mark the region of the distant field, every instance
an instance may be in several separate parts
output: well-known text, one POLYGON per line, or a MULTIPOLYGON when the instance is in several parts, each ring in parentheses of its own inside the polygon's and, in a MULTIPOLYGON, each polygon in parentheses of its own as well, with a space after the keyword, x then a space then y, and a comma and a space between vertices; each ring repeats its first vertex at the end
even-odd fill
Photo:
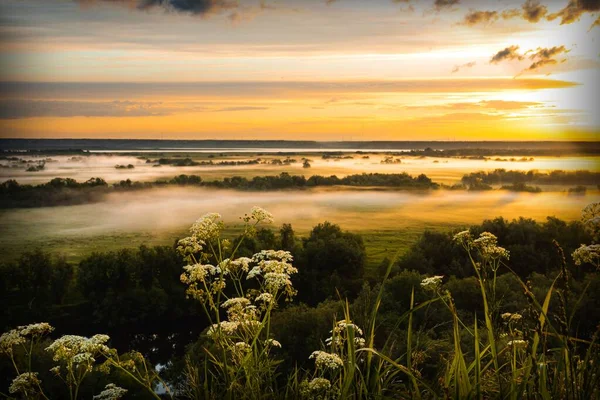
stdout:
MULTIPOLYGON (((547 171, 554 170, 581 170, 600 171, 600 157, 595 156, 535 157, 530 161, 507 161, 496 161, 496 156, 489 160, 475 159, 422 157, 396 155, 392 156, 381 154, 347 154, 343 156, 353 158, 322 158, 322 153, 310 153, 295 155, 217 155, 213 158, 209 158, 209 154, 166 154, 159 155, 143 155, 153 161, 161 157, 182 159, 187 157, 195 161, 212 161, 216 163, 224 161, 245 161, 261 159, 261 164, 231 166, 227 165, 192 166, 155 165, 135 156, 97 154, 86 156, 51 155, 37 156, 18 156, 32 164, 48 159, 43 170, 34 172, 26 171, 26 166, 0 160, 0 180, 16 179, 20 184, 35 184, 44 183, 55 177, 72 178, 82 182, 94 177, 100 177, 111 183, 129 179, 136 181, 153 181, 159 179, 169 179, 179 174, 198 175, 204 180, 220 180, 226 177, 241 176, 249 178, 254 176, 275 175, 285 172, 295 175, 309 176, 314 175, 335 175, 339 177, 361 173, 398 173, 405 172, 412 175, 425 174, 437 183, 452 184, 458 182, 465 173, 480 171, 489 171, 499 168, 524 171, 533 170, 547 171), (273 165, 273 160, 283 161, 288 157, 294 161, 288 165, 273 165), (308 158, 311 168, 303 168, 302 158, 308 158), (117 164, 126 166, 130 164, 135 168, 116 169, 117 164)), ((497 157, 502 160, 519 159, 521 157, 497 157)))
POLYGON ((275 215, 277 228, 284 222, 290 222, 299 235, 305 235, 314 225, 327 220, 338 224, 344 229, 363 235, 367 248, 369 268, 376 268, 385 257, 391 258, 397 251, 404 252, 426 229, 447 230, 479 223, 483 220, 499 216, 511 219, 521 216, 542 220, 551 215, 567 220, 579 219, 582 207, 600 200, 599 191, 589 191, 584 195, 570 195, 559 192, 533 194, 497 191, 483 193, 444 191, 417 193, 413 192, 336 189, 266 192, 240 192, 199 188, 172 187, 109 195, 104 202, 85 205, 6 210, 0 213, 0 251, 3 259, 13 259, 26 250, 37 248, 65 254, 70 261, 77 261, 94 251, 103 251, 148 244, 171 244, 175 238, 184 236, 188 227, 201 215, 208 212, 220 212, 229 224, 239 224, 239 218, 255 204, 264 207, 275 215))

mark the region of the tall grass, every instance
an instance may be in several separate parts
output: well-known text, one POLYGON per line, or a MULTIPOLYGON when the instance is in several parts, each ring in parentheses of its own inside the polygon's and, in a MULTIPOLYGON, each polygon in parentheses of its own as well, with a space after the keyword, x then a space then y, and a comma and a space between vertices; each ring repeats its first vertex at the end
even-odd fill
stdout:
MULTIPOLYGON (((445 288, 442 276, 425 277, 419 286, 431 297, 417 304, 414 287, 411 291, 409 309, 397 317, 391 333, 405 332, 405 347, 399 356, 392 334, 384 341, 377 340, 382 299, 393 261, 389 265, 362 329, 353 322, 350 304, 346 301, 342 317, 332 320, 331 336, 311 356, 315 367, 307 370, 296 367, 286 378, 279 375, 278 342, 273 336, 271 321, 274 310, 284 301, 292 299, 295 294, 291 277, 296 272, 289 252, 269 250, 255 254, 252 258, 236 257, 237 247, 219 236, 224 228, 217 214, 207 214, 193 225, 190 237, 179 241, 179 249, 188 262, 180 279, 187 285, 187 295, 197 300, 212 324, 204 333, 199 358, 187 357, 183 384, 160 396, 156 392, 157 383, 170 388, 139 353, 120 355, 105 344, 109 338, 101 334, 89 339, 71 336, 59 338, 46 349, 54 355, 54 373, 68 385, 71 400, 78 398, 79 389, 89 374, 117 369, 145 389, 150 396, 198 399, 464 399, 556 399, 579 400, 600 398, 600 349, 597 331, 590 341, 572 336, 573 316, 588 288, 574 301, 569 301, 570 275, 561 247, 556 243, 557 255, 562 261, 561 269, 540 302, 533 294, 529 283, 522 280, 509 268, 509 252, 499 246, 495 235, 485 232, 475 239, 468 230, 458 233, 454 240, 467 251, 479 287, 483 315, 474 314, 472 323, 461 319, 451 292, 445 288), (448 352, 439 379, 424 379, 418 368, 415 334, 416 316, 434 304, 446 310, 451 327, 448 352), (528 309, 521 313, 503 313, 497 299, 496 280, 501 268, 515 276, 528 302, 528 309)), ((0 337, 0 351, 9 357, 17 375, 4 398, 48 398, 32 366, 33 349, 52 329, 47 323, 16 328, 0 337)), ((246 224, 243 237, 251 236, 257 224, 270 221, 271 215, 256 207, 244 220, 246 224)), ((127 390, 108 384, 98 399, 115 399, 126 396, 127 390)), ((598 257, 593 244, 573 255, 576 261, 587 262, 598 257)))

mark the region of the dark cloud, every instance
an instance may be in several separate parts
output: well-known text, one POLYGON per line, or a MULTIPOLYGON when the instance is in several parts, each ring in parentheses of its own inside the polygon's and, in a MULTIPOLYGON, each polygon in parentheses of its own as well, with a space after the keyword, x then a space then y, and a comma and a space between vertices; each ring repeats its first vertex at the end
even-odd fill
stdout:
POLYGON ((481 23, 485 24, 493 22, 497 20, 499 16, 497 11, 479 11, 471 10, 464 18, 462 24, 470 26, 473 26, 481 23))
POLYGON ((454 66, 451 72, 451 73, 455 73, 459 72, 459 70, 466 68, 470 68, 476 65, 476 62, 470 62, 468 63, 454 66))
POLYGON ((511 46, 502 50, 497 53, 491 58, 490 62, 495 64, 507 60, 515 60, 513 59, 523 60, 524 56, 520 55, 518 52, 519 46, 511 46))
POLYGON ((434 8, 438 11, 442 10, 443 9, 452 7, 452 6, 460 4, 460 0, 435 0, 434 4, 434 8))
POLYGON ((227 0, 74 0, 81 4, 92 4, 101 2, 105 3, 118 4, 134 7, 140 10, 148 10, 156 8, 160 8, 165 10, 192 14, 195 15, 207 15, 211 13, 217 13, 221 11, 234 9, 238 7, 237 1, 227 0))
MULTIPOLYGON (((534 61, 527 69, 529 71, 533 71, 538 69, 547 65, 553 65, 559 62, 556 58, 558 55, 565 54, 569 52, 565 46, 557 46, 550 48, 538 48, 529 58, 534 61)), ((563 62, 567 60, 565 59, 560 61, 563 62)))
POLYGON ((522 7, 523 11, 522 15, 524 19, 530 22, 535 23, 544 17, 547 13, 547 7, 540 4, 539 0, 527 0, 522 7))
MULTIPOLYGON (((549 20, 553 20, 557 18, 561 18, 561 24, 569 24, 578 21, 583 13, 591 13, 600 11, 600 0, 570 0, 566 7, 554 14, 549 15, 547 18, 549 20)), ((596 25, 596 21, 592 27, 596 25)))
POLYGON ((44 117, 131 117, 168 115, 169 113, 162 107, 160 102, 143 102, 123 101, 101 102, 69 101, 37 100, 2 100, 0 103, 0 119, 10 119, 44 117))

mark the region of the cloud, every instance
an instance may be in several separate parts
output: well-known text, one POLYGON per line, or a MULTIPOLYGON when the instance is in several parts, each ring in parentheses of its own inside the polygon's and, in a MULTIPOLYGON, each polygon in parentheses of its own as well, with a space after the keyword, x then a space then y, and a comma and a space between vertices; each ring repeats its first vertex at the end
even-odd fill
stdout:
POLYGON ((501 15, 504 20, 515 18, 521 16, 521 10, 517 9, 507 9, 509 10, 504 10, 501 15))
POLYGON ((443 9, 450 8, 455 5, 456 5, 460 4, 460 0, 435 0, 434 5, 435 10, 440 11, 443 9))
POLYGON ((99 102, 73 101, 33 100, 2 100, 0 103, 0 119, 11 119, 41 117, 127 117, 154 116, 168 115, 170 113, 166 109, 162 107, 160 102, 145 102, 123 101, 99 102))
POLYGON ((491 58, 490 63, 495 64, 507 60, 515 60, 513 59, 523 60, 524 56, 521 55, 517 52, 520 46, 511 46, 502 50, 497 53, 491 58))
POLYGON ((196 103, 211 104, 227 101, 230 107, 233 100, 235 105, 249 105, 248 101, 312 98, 322 101, 335 97, 353 98, 359 95, 370 95, 376 93, 473 93, 508 90, 545 89, 557 89, 578 86, 575 83, 557 79, 524 79, 518 80, 507 78, 461 79, 367 80, 308 81, 231 81, 209 82, 143 82, 137 83, 91 82, 0 82, 0 99, 65 100, 77 99, 82 102, 109 102, 116 98, 141 99, 155 99, 160 96, 156 101, 166 98, 176 98, 180 101, 192 101, 196 103))
POLYGON ((462 24, 469 26, 473 26, 481 23, 486 24, 496 21, 498 18, 498 11, 479 11, 471 10, 464 18, 462 24))
POLYGON ((270 108, 268 107, 245 106, 238 106, 236 107, 228 107, 220 108, 213 111, 218 112, 226 112, 245 111, 250 111, 267 110, 270 108))
POLYGON ((496 100, 484 100, 476 102, 463 102, 449 103, 438 105, 432 105, 407 106, 401 107, 407 109, 415 109, 432 111, 437 110, 448 110, 459 111, 478 110, 509 111, 520 110, 535 107, 542 107, 543 103, 536 102, 512 101, 496 100))
MULTIPOLYGON (((558 63, 558 61, 555 57, 561 54, 565 54, 569 52, 565 46, 557 46, 550 48, 538 48, 536 52, 532 54, 529 58, 534 61, 527 69, 529 71, 533 71, 547 65, 553 65, 558 63)), ((567 60, 565 59, 560 61, 563 62, 567 60)))
POLYGON ((540 4, 539 0, 527 0, 522 7, 523 11, 522 15, 524 19, 532 23, 536 23, 542 19, 547 13, 547 7, 540 4))
MULTIPOLYGON (((566 7, 556 13, 550 15, 546 18, 551 21, 557 18, 561 18, 561 24, 569 24, 578 21, 583 13, 591 13, 600 11, 600 0, 570 0, 566 7)), ((597 21, 592 25, 592 27, 596 25, 597 21)))
POLYGON ((470 68, 476 65, 476 62, 470 62, 463 64, 454 66, 451 72, 451 73, 455 73, 459 72, 459 70, 466 68, 470 68))
POLYGON ((158 8, 171 12, 177 12, 186 13, 194 15, 207 15, 220 12, 226 10, 232 10, 238 8, 238 1, 226 0, 74 0, 83 5, 89 5, 99 3, 118 4, 132 7, 141 10, 148 10, 158 8))

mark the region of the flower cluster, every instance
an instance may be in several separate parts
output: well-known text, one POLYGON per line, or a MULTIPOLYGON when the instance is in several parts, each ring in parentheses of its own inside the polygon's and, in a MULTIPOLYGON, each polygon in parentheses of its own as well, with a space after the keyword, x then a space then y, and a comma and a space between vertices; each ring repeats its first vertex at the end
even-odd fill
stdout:
POLYGON ((340 356, 334 353, 330 353, 322 351, 315 351, 310 355, 309 359, 315 359, 315 364, 318 369, 327 369, 336 370, 343 367, 343 361, 340 356))
POLYGON ((582 212, 582 220, 586 228, 591 234, 595 242, 600 241, 600 203, 592 203, 585 207, 582 212))
POLYGON ((502 259, 500 258, 509 259, 509 252, 505 249, 501 247, 497 246, 497 237, 489 232, 482 232, 478 239, 473 240, 473 246, 479 250, 481 254, 484 259, 502 259))
POLYGON ((470 249, 473 241, 472 236, 469 230, 465 230, 458 233, 454 235, 453 240, 460 245, 468 249, 470 249))
POLYGON ((589 264, 595 265, 597 269, 600 269, 600 244, 585 245, 583 244, 572 253, 572 257, 576 265, 589 264))
POLYGON ((126 395, 127 390, 115 385, 111 383, 106 385, 104 390, 98 395, 93 396, 93 400, 116 400, 120 399, 126 395))
POLYGON ((361 328, 350 321, 342 320, 337 322, 333 329, 329 332, 333 335, 326 339, 325 343, 330 346, 334 347, 337 346, 342 347, 349 339, 349 334, 351 330, 355 346, 362 347, 365 345, 365 339, 361 337, 364 334, 361 328))
POLYGON ((335 399, 339 397, 339 389, 332 385, 328 379, 320 377, 316 377, 310 381, 303 381, 300 388, 302 397, 306 399, 317 400, 322 400, 335 399))
POLYGON ((26 372, 21 374, 14 378, 9 388, 9 392, 12 394, 19 393, 23 394, 24 398, 31 398, 35 397, 34 394, 38 392, 41 382, 37 376, 37 373, 30 372, 26 372))
POLYGON ((516 340, 512 340, 507 343, 507 347, 522 348, 526 348, 527 346, 527 342, 524 340, 518 339, 514 339, 516 340))
POLYGON ((257 206, 255 206, 251 209, 250 218, 250 219, 254 220, 257 223, 261 222, 268 223, 273 223, 274 221, 273 215, 269 212, 262 208, 257 206))
POLYGON ((502 319, 507 322, 516 322, 521 320, 522 319, 522 315, 518 313, 512 313, 506 312, 508 313, 503 313, 501 316, 502 319))
MULTIPOLYGON (((95 362, 95 357, 99 354, 110 354, 111 350, 105 343, 109 340, 109 336, 105 335, 95 335, 90 338, 74 335, 65 335, 55 341, 45 349, 53 354, 53 360, 59 362, 63 362, 67 365, 67 369, 72 370, 81 367, 84 371, 91 372, 95 362)), ((59 369, 52 372, 59 373, 59 369)))
POLYGON ((430 291, 437 292, 441 286, 442 282, 443 276, 431 276, 433 277, 424 278, 420 284, 423 289, 426 290, 430 291))
POLYGON ((55 329, 47 323, 36 323, 34 324, 20 326, 5 333, 0 336, 0 353, 8 354, 12 354, 14 346, 23 344, 28 340, 36 340, 47 334, 51 333, 55 329))
POLYGON ((293 259, 291 253, 287 251, 264 250, 252 256, 252 262, 256 265, 248 272, 247 279, 262 277, 266 291, 273 294, 282 290, 287 296, 288 300, 295 295, 296 291, 294 290, 290 279, 290 275, 297 273, 297 269, 290 263, 293 259))

